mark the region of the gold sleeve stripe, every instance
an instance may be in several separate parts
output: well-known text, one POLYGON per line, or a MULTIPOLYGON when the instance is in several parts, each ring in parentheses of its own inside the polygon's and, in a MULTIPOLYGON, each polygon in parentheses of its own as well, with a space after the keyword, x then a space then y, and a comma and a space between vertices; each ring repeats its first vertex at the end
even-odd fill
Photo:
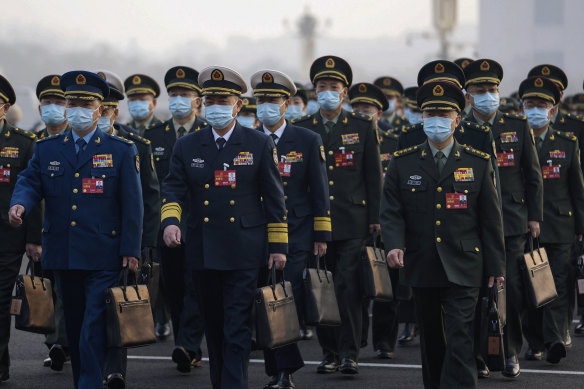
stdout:
POLYGON ((171 202, 173 203, 168 203, 162 206, 161 211, 161 221, 163 221, 168 218, 177 218, 180 223, 181 219, 182 210, 179 204, 175 202, 171 202))
POLYGON ((314 230, 317 231, 325 231, 330 232, 332 231, 332 227, 330 219, 327 221, 318 221, 315 217, 314 224, 314 230))
POLYGON ((287 228, 287 223, 268 223, 267 226, 269 228, 282 227, 287 228))
POLYGON ((314 217, 314 220, 317 221, 329 221, 330 223, 331 219, 330 217, 314 217))
POLYGON ((284 232, 269 232, 268 235, 268 242, 271 243, 288 243, 288 234, 284 232))

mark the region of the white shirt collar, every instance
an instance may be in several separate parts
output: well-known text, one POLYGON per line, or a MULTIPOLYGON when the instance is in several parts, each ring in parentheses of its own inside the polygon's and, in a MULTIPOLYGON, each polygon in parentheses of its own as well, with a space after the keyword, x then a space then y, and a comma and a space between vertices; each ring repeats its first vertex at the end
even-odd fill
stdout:
MULTIPOLYGON (((284 121, 283 125, 277 129, 274 133, 277 137, 275 144, 277 144, 282 137, 284 131, 286 127, 286 121, 284 121)), ((271 135, 272 133, 271 131, 267 129, 265 125, 263 125, 263 130, 266 135, 271 135)))

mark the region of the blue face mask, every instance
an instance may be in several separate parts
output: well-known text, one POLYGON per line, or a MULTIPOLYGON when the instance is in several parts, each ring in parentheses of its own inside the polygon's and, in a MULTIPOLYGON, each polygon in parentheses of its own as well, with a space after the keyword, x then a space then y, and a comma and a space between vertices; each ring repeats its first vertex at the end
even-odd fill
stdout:
POLYGON ((169 99, 169 109, 173 116, 180 119, 187 117, 192 111, 191 102, 192 104, 192 99, 188 97, 174 96, 169 99))
POLYGON ((499 105, 500 98, 498 93, 484 92, 486 93, 474 95, 473 96, 474 103, 473 108, 483 115, 490 115, 498 109, 499 105))
POLYGON ((302 106, 298 105, 290 105, 286 111, 285 114, 285 118, 289 120, 292 120, 302 116, 303 115, 302 110, 302 106))
POLYGON ((57 126, 61 124, 66 120, 65 113, 65 107, 60 105, 52 104, 48 104, 50 105, 41 106, 41 117, 43 122, 48 126, 57 126))
POLYGON ((259 120, 264 124, 268 126, 272 126, 276 124, 281 119, 283 115, 279 112, 282 105, 271 103, 263 103, 257 105, 257 115, 259 120))
POLYGON ((310 100, 309 102, 308 100, 306 112, 308 114, 313 114, 319 111, 320 107, 318 103, 314 100, 310 100))
POLYGON ((325 111, 333 111, 337 109, 341 103, 340 96, 340 92, 336 91, 324 91, 317 94, 318 101, 319 107, 325 111))
POLYGON ((130 113, 133 118, 137 120, 142 120, 147 118, 151 113, 149 108, 150 104, 150 101, 142 100, 135 100, 128 103, 130 113))
POLYGON ((233 114, 233 110, 236 105, 222 105, 216 104, 210 105, 205 107, 206 119, 213 128, 221 130, 226 128, 231 122, 234 119, 233 114))
POLYGON ((94 110, 89 108, 77 107, 73 107, 71 108, 67 108, 66 112, 66 116, 69 123, 73 129, 79 132, 84 132, 88 130, 92 127, 96 120, 93 119, 93 113, 98 109, 94 110))
POLYGON ((395 99, 391 99, 393 100, 388 100, 389 105, 388 109, 383 112, 386 114, 392 114, 395 110, 395 99))
POLYGON ((436 117, 428 117, 423 120, 423 129, 428 138, 434 143, 439 144, 447 140, 451 134, 452 130, 452 119, 448 118, 440 117, 434 116, 436 117))
POLYGON ((418 124, 422 122, 422 113, 420 112, 414 112, 407 108, 404 111, 404 115, 411 125, 415 125, 418 124))
POLYGON ((104 132, 108 132, 112 126, 110 121, 111 117, 107 116, 103 116, 98 119, 98 123, 97 126, 100 130, 104 132))
POLYGON ((353 109, 350 104, 346 103, 343 104, 343 109, 349 112, 352 112, 353 110, 353 109))
POLYGON ((237 119, 238 123, 243 126, 246 127, 250 128, 254 128, 256 118, 252 116, 238 116, 237 119))
POLYGON ((535 129, 539 129, 545 127, 548 123, 550 119, 548 118, 549 110, 545 108, 534 107, 532 108, 524 109, 524 113, 528 120, 531 127, 535 129))

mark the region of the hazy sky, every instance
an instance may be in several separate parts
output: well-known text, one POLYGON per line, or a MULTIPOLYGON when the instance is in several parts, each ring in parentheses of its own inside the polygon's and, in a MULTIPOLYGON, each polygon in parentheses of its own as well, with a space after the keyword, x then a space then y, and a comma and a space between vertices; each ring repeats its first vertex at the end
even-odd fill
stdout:
MULTIPOLYGON (((102 0, 98 1, 62 0, 17 0, 3 5, 0 15, 0 35, 17 29, 19 33, 17 39, 34 39, 39 36, 38 31, 55 32, 59 38, 54 43, 56 48, 80 43, 79 38, 87 37, 93 40, 129 48, 159 47, 163 50, 191 40, 196 36, 208 43, 223 46, 229 36, 242 35, 252 38, 275 36, 294 31, 296 21, 307 5, 314 14, 333 21, 327 28, 321 23, 322 30, 332 37, 361 38, 387 36, 395 36, 409 30, 432 29, 431 8, 432 0, 318 0, 314 1, 300 0, 214 0, 210 1, 176 0, 102 0), (288 30, 285 26, 284 20, 288 21, 288 30)), ((478 0, 458 0, 459 24, 477 24, 478 0)))

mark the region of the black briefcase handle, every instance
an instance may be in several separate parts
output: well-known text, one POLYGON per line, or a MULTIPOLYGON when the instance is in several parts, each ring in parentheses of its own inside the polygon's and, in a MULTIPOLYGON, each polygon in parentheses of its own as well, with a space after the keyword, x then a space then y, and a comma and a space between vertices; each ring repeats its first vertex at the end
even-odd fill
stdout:
MULTIPOLYGON (((275 300, 279 300, 278 299, 276 295, 276 286, 277 282, 276 269, 276 264, 274 263, 273 262, 272 266, 268 279, 268 285, 271 289, 275 300)), ((284 270, 282 270, 282 280, 280 283, 282 287, 285 297, 286 298, 288 298, 288 295, 285 286, 284 274, 284 270)))
MULTIPOLYGON (((128 287, 128 274, 130 270, 128 266, 124 266, 118 278, 118 284, 121 289, 122 290, 125 301, 129 301, 128 300, 126 292, 126 288, 128 287)), ((142 300, 141 296, 140 295, 138 286, 137 282, 137 278, 135 274, 134 275, 134 284, 129 286, 134 287, 138 300, 142 300)))
POLYGON ((536 244, 536 248, 539 253, 540 248, 539 239, 537 238, 534 239, 533 237, 529 232, 528 234, 528 240, 530 252, 529 253, 534 265, 537 265, 535 258, 533 254, 534 250, 534 241, 535 239, 536 244))
MULTIPOLYGON (((36 264, 32 258, 32 257, 28 256, 27 257, 29 261, 27 265, 27 267, 25 271, 25 275, 27 274, 31 276, 32 284, 33 289, 36 289, 35 281, 34 268, 36 264)), ((44 279, 44 271, 45 270, 41 269, 41 276, 40 278, 43 291, 47 291, 45 284, 44 279)))

